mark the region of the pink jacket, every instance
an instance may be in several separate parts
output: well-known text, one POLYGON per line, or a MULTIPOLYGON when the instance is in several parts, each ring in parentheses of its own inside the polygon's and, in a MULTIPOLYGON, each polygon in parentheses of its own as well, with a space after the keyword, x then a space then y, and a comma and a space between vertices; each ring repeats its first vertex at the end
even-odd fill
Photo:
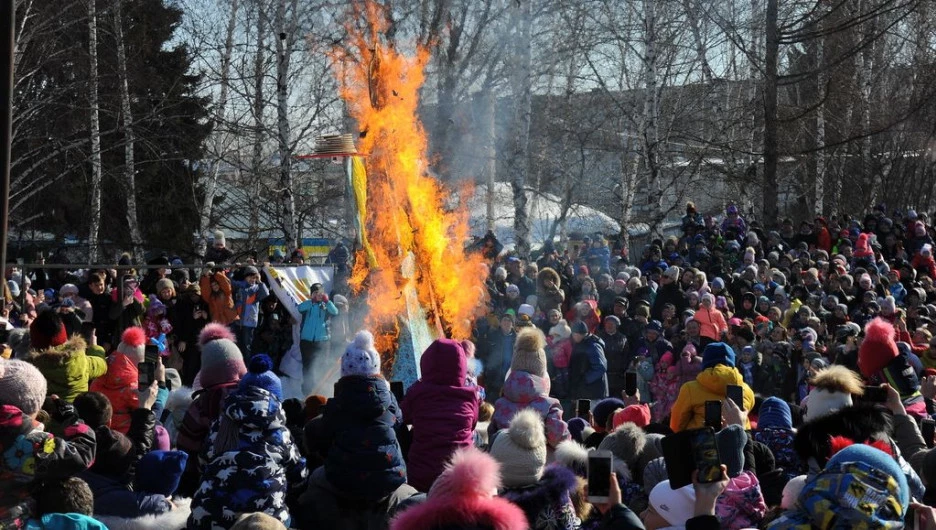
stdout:
POLYGON ((700 335, 715 341, 720 341, 722 333, 728 329, 727 323, 721 311, 713 307, 707 310, 704 306, 700 306, 693 318, 701 325, 700 335))
POLYGON ((553 448, 563 441, 571 439, 567 424, 562 418, 563 410, 561 404, 557 399, 549 397, 550 383, 548 377, 540 377, 524 371, 512 371, 503 385, 503 396, 496 401, 494 413, 490 423, 489 433, 494 433, 501 429, 507 428, 511 419, 520 411, 524 409, 531 409, 538 413, 543 419, 545 424, 548 445, 553 448))

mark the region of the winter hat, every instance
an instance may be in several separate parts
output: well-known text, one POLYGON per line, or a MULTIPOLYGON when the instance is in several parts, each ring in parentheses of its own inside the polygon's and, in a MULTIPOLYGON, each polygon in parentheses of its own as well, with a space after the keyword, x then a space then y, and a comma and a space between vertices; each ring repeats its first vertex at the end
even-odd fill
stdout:
POLYGON ((220 245, 224 246, 226 244, 225 235, 222 230, 215 230, 213 234, 214 238, 213 243, 216 245, 220 245))
POLYGON ((244 268, 244 277, 257 276, 259 276, 259 271, 255 266, 249 265, 244 268))
POLYGON ((231 530, 286 530, 286 526, 278 519, 263 512, 257 512, 253 513, 245 513, 240 515, 235 524, 231 526, 231 530))
POLYGON ((165 375, 167 384, 171 387, 170 390, 176 390, 182 388, 182 382, 181 377, 177 369, 173 368, 165 368, 165 375))
POLYGON ((678 280, 680 275, 680 270, 678 266, 670 266, 663 272, 663 276, 671 280, 678 280))
POLYGON ((703 358, 703 369, 708 369, 720 364, 730 367, 735 367, 735 362, 736 356, 734 351, 729 344, 721 342, 714 342, 709 344, 704 348, 702 356, 703 358))
POLYGON ((759 410, 757 426, 760 429, 770 428, 792 430, 792 414, 788 403, 777 397, 769 397, 763 401, 759 410))
POLYGON ((165 289, 170 289, 175 294, 175 286, 172 280, 168 278, 162 278, 156 282, 155 293, 159 294, 165 289))
POLYGON ((572 439, 576 442, 581 443, 595 432, 585 419, 577 417, 571 419, 567 422, 569 431, 572 439))
POLYGON ((178 487, 182 474, 185 469, 188 458, 188 454, 183 451, 171 451, 155 450, 144 454, 137 464, 136 483, 136 490, 147 493, 171 496, 178 487))
POLYGON ((116 349, 116 351, 125 355, 136 363, 143 362, 145 358, 145 350, 146 338, 145 331, 140 327, 134 326, 126 329, 121 336, 121 340, 116 349))
POLYGON ((783 489, 782 494, 781 508, 785 510, 789 510, 794 508, 806 483, 807 475, 801 475, 791 478, 790 480, 783 489))
POLYGON ((492 498, 503 485, 501 477, 501 468, 497 460, 490 455, 481 451, 473 446, 469 446, 454 453, 442 472, 432 485, 427 495, 429 499, 440 498, 460 498, 465 499, 492 498))
POLYGON ((154 436, 153 449, 167 451, 171 449, 171 441, 169 433, 163 425, 156 425, 154 428, 154 436))
POLYGON ((208 388, 220 384, 238 381, 247 371, 242 355, 229 328, 219 323, 209 323, 202 331, 199 336, 199 344, 201 348, 201 357, 202 365, 198 376, 198 380, 202 388, 208 388))
POLYGON ((811 382, 813 386, 805 401, 806 411, 804 415, 804 421, 810 421, 833 413, 842 409, 853 405, 852 395, 863 395, 864 389, 860 377, 856 373, 841 365, 833 365, 816 373, 811 382))
POLYGON ((497 436, 490 450, 490 454, 500 463, 504 487, 519 487, 532 485, 540 479, 546 464, 547 449, 543 423, 539 415, 531 409, 524 409, 517 413, 510 422, 508 429, 497 436))
POLYGON ((625 408, 627 406, 621 399, 609 397, 601 400, 595 405, 592 412, 594 423, 596 425, 602 430, 606 428, 608 419, 619 409, 625 408))
POLYGON ((375 348, 373 335, 368 330, 362 330, 356 334, 351 344, 349 344, 341 358, 341 377, 352 376, 374 376, 379 374, 381 361, 380 356, 375 348))
POLYGON ((518 309, 518 315, 525 315, 531 317, 533 317, 535 313, 535 310, 533 306, 529 304, 521 304, 518 309))
POLYGON ((249 363, 248 372, 242 377, 238 386, 239 390, 243 391, 250 387, 260 388, 267 391, 275 396, 281 401, 283 400, 282 385, 279 377, 274 374, 273 369, 274 365, 272 359, 268 356, 264 354, 257 354, 252 356, 249 363))
POLYGON ((523 371, 541 377, 546 377, 547 373, 547 367, 545 350, 546 342, 545 338, 540 330, 534 327, 529 327, 521 330, 517 335, 514 345, 514 351, 510 367, 511 371, 523 371))
POLYGON ((716 277, 712 282, 712 287, 713 289, 722 290, 725 288, 725 281, 720 277, 716 277))
POLYGON ((675 490, 671 488, 669 480, 665 480, 656 485, 649 494, 649 503, 657 513, 673 527, 684 527, 687 521, 695 515, 695 491, 691 484, 675 490))
POLYGON ((622 462, 630 469, 643 450, 646 443, 646 437, 644 432, 636 425, 632 423, 623 423, 604 438, 599 445, 598 449, 611 451, 613 453, 615 460, 622 462))
POLYGON ((895 339, 895 331, 891 324, 880 318, 875 318, 865 328, 865 337, 859 349, 858 356, 858 365, 862 375, 870 377, 879 372, 893 360, 899 354, 895 339))
POLYGON ((651 422, 651 416, 648 404, 637 404, 635 405, 630 405, 622 409, 615 412, 612 421, 613 428, 616 429, 623 424, 627 422, 632 423, 641 429, 646 427, 651 422))
POLYGON ((554 456, 556 463, 574 472, 577 476, 587 479, 587 468, 589 451, 580 443, 571 440, 567 440, 558 444, 555 449, 554 456))
POLYGON ((136 460, 136 454, 133 442, 125 435, 113 429, 98 429, 95 431, 96 442, 95 460, 90 468, 92 472, 111 477, 123 477, 132 467, 136 460))
POLYGON ((40 312, 30 325, 29 332, 30 345, 33 350, 43 350, 64 344, 68 339, 67 333, 60 317, 57 313, 51 310, 45 310, 40 312))
POLYGON ((747 434, 740 425, 729 425, 716 434, 716 443, 720 460, 722 464, 726 466, 729 478, 734 478, 740 475, 744 469, 744 448, 748 441, 747 434))
POLYGON ((519 295, 520 291, 519 287, 517 285, 513 284, 508 284, 505 290, 506 294, 512 294, 519 295))
MULTIPOLYGON (((821 474, 808 483, 801 494, 802 498, 809 495, 828 472, 842 471, 854 476, 860 480, 873 477, 890 483, 889 489, 895 493, 902 509, 901 514, 906 513, 910 499, 910 490, 906 476, 894 457, 874 447, 863 444, 854 444, 843 449, 830 458, 821 474), (859 469, 855 469, 855 464, 859 464, 859 469), (883 473, 887 477, 881 477, 879 473, 883 473)), ((869 491, 865 488, 855 488, 855 483, 848 485, 842 484, 841 499, 847 495, 854 500, 854 494, 866 494, 879 495, 878 491, 869 491)), ((865 506, 861 499, 857 499, 860 506, 865 506)))
POLYGON ((560 340, 564 339, 568 339, 571 335, 571 329, 565 320, 560 320, 556 325, 549 329, 549 335, 558 337, 560 340))
POLYGON ((881 311, 885 314, 889 315, 894 313, 896 309, 896 302, 893 296, 888 296, 883 299, 880 302, 881 311))
POLYGON ((35 414, 40 410, 45 399, 47 390, 47 382, 43 375, 36 367, 29 363, 17 360, 0 361, 0 405, 7 405, 14 406, 27 415, 35 414))
POLYGON ((883 378, 871 377, 873 383, 886 382, 898 392, 902 399, 907 399, 913 396, 920 388, 920 380, 911 360, 912 353, 908 351, 902 352, 896 357, 879 373, 883 378))
POLYGON ((583 321, 577 321, 572 324, 571 328, 571 332, 575 334, 588 335, 589 332, 588 327, 583 321))

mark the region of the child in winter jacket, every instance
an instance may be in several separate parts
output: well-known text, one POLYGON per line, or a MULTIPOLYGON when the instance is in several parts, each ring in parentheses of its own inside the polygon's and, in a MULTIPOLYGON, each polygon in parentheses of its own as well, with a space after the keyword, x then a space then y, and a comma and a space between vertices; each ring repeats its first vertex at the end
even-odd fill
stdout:
POLYGON ((389 496, 407 481, 407 473, 395 430, 402 425, 402 414, 386 380, 380 374, 380 357, 374 347, 373 334, 361 330, 347 348, 341 359, 341 377, 335 387, 335 397, 327 402, 322 419, 321 433, 318 442, 321 446, 321 453, 327 455, 324 467, 324 480, 343 498, 360 500, 364 504, 375 503, 389 496))
POLYGON ((244 354, 249 356, 252 351, 252 345, 254 334, 259 322, 260 304, 270 293, 268 287, 261 281, 260 274, 257 268, 252 266, 247 266, 244 270, 244 281, 231 281, 235 291, 235 305, 238 315, 238 342, 244 354))
POLYGON ((550 357, 555 371, 555 377, 551 378, 554 384, 553 395, 557 396, 561 399, 567 397, 569 386, 569 366, 573 347, 571 339, 571 329, 565 320, 561 319, 556 325, 549 329, 547 353, 550 357))
POLYGON ((103 376, 107 369, 104 350, 96 345, 88 346, 83 338, 76 335, 69 339, 65 334, 64 324, 54 311, 44 311, 38 315, 30 327, 29 337, 32 347, 27 360, 37 367, 46 379, 49 395, 55 394, 70 403, 80 394, 87 391, 91 380, 103 376))
POLYGON ((467 361, 460 342, 447 339, 440 339, 433 342, 422 355, 420 361, 421 379, 410 387, 401 405, 404 423, 412 426, 412 443, 409 450, 407 471, 409 484, 420 491, 427 491, 443 470, 443 465, 455 451, 472 445, 474 428, 478 420, 479 402, 477 388, 466 386, 467 361))
POLYGON ((29 363, 13 360, 0 362, 0 453, 3 457, 0 461, 0 528, 22 528, 31 517, 38 515, 32 493, 47 481, 59 480, 75 475, 91 465, 95 454, 95 434, 80 421, 72 406, 61 399, 52 401, 51 419, 63 427, 64 437, 57 437, 42 430, 42 426, 36 419, 47 393, 46 382, 39 370, 29 363))
POLYGON ((237 320, 238 316, 234 304, 231 281, 222 271, 213 272, 207 268, 205 273, 199 278, 200 292, 203 300, 208 306, 212 322, 228 325, 237 320))
POLYGON ((203 482, 193 498, 188 527, 212 529, 232 527, 239 516, 245 513, 263 512, 277 519, 288 527, 292 519, 286 504, 287 489, 303 487, 306 476, 305 461, 301 456, 286 425, 286 417, 281 405, 282 391, 280 380, 272 371, 272 362, 268 356, 260 354, 251 359, 249 372, 242 378, 237 389, 226 398, 222 417, 213 424, 201 458, 205 470, 203 482))
POLYGON ((138 389, 138 363, 144 362, 146 337, 143 329, 139 327, 130 327, 125 330, 121 336, 121 341, 116 350, 107 359, 107 373, 92 383, 90 390, 104 394, 110 402, 113 408, 113 417, 111 428, 123 434, 129 431, 131 420, 131 413, 139 408, 138 389))
POLYGON ((651 391, 654 397, 652 408, 652 417, 659 421, 668 416, 679 390, 679 379, 672 352, 667 352, 662 355, 657 367, 656 373, 650 385, 651 391))
POLYGON ((513 417, 522 409, 531 409, 537 412, 545 423, 548 446, 554 448, 563 441, 571 439, 566 422, 562 418, 563 410, 559 400, 549 397, 550 383, 546 370, 545 336, 537 328, 526 328, 519 332, 516 339, 509 373, 503 387, 503 396, 495 402, 495 410, 489 429, 489 436, 507 427, 513 417))
POLYGON ((172 333, 173 327, 167 314, 167 308, 158 298, 152 297, 146 312, 146 317, 143 323, 143 327, 146 334, 147 342, 151 339, 157 339, 162 335, 168 336, 172 333))
POLYGON ((687 343, 683 348, 677 364, 677 373, 678 383, 680 387, 684 384, 690 381, 694 381, 696 377, 702 369, 702 358, 697 355, 697 351, 695 345, 691 343, 687 343))

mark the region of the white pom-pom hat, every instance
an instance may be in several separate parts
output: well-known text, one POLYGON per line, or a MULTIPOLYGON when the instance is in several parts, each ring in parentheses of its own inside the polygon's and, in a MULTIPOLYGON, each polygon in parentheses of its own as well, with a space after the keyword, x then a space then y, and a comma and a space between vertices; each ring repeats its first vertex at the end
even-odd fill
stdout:
POLYGON ((373 376, 380 374, 380 366, 381 362, 379 354, 375 348, 373 335, 369 331, 363 330, 356 334, 351 344, 349 344, 341 360, 341 376, 373 376))

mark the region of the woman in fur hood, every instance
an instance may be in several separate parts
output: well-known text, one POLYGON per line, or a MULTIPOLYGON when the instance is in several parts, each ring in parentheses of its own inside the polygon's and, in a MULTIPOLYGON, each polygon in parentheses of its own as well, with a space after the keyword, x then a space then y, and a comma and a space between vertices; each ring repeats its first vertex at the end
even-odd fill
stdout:
POLYGON ((552 309, 562 311, 562 306, 565 300, 565 294, 561 287, 561 281, 559 273, 551 268, 545 266, 537 275, 537 302, 541 311, 547 314, 552 309))

